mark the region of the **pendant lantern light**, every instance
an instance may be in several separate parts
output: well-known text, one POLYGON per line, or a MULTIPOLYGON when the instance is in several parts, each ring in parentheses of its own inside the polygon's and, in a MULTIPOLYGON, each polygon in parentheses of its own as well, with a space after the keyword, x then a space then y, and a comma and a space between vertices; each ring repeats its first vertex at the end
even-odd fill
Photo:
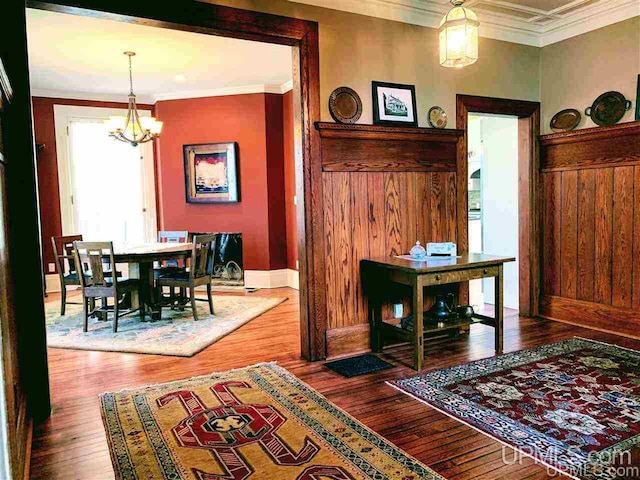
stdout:
POLYGON ((478 59, 478 32, 479 22, 475 13, 469 9, 462 6, 464 0, 450 0, 453 7, 442 20, 440 24, 439 31, 440 64, 445 67, 460 68, 475 63, 478 59))

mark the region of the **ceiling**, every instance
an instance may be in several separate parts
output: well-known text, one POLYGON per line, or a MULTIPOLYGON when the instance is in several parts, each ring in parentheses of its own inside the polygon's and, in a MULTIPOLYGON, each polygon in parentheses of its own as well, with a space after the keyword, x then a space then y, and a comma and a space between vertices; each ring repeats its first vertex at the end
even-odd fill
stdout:
MULTIPOLYGON (((580 34, 640 15, 640 0, 466 0, 463 6, 472 8, 477 14, 481 23, 480 36, 541 47, 567 39, 580 34)), ((430 27, 437 28, 443 16, 451 7, 449 0, 288 0, 292 2, 319 6, 430 27)))
POLYGON ((134 90, 140 103, 153 103, 157 100, 246 93, 266 92, 279 93, 288 89, 292 78, 292 52, 290 47, 138 25, 108 20, 28 9, 27 17, 31 86, 34 95, 125 101, 129 90, 128 59, 122 53, 128 49, 137 53, 133 60, 134 90))

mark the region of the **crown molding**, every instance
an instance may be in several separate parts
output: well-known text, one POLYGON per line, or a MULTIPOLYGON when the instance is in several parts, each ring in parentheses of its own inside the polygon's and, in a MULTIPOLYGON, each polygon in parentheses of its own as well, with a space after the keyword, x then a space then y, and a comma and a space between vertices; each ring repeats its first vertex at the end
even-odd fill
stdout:
MULTIPOLYGON (((115 102, 125 104, 129 103, 126 95, 118 94, 107 94, 92 92, 75 92, 45 89, 38 89, 36 88, 31 90, 31 97, 39 97, 65 99, 90 101, 111 102, 115 102)), ((136 96, 137 103, 151 105, 155 103, 153 97, 144 95, 142 96, 136 96)))
MULTIPOLYGON (((417 0, 287 0, 292 2, 348 12, 432 28, 438 28, 441 20, 450 8, 449 4, 437 4, 431 1, 417 0)), ((502 14, 488 13, 483 12, 479 33, 482 37, 534 46, 540 46, 539 35, 540 26, 502 14)))
MULTIPOLYGON (((281 95, 293 89, 293 82, 292 80, 279 85, 255 85, 183 92, 164 94, 137 96, 138 103, 152 105, 159 101, 225 96, 240 95, 262 93, 279 94, 281 95)), ((32 89, 31 93, 33 97, 57 98, 62 99, 93 101, 127 103, 127 99, 120 94, 106 94, 90 92, 74 92, 43 89, 32 89)))
MULTIPOLYGON (((543 12, 537 9, 531 9, 508 2, 491 0, 471 0, 467 3, 478 12, 481 22, 479 33, 481 37, 538 47, 549 45, 590 31, 640 15, 640 0, 601 0, 595 4, 577 8, 572 13, 564 13, 565 8, 561 7, 558 11, 543 12), (513 10, 552 18, 548 22, 540 23, 513 15, 482 10, 482 3, 500 7, 507 6, 513 10)), ((432 28, 438 28, 441 20, 450 8, 447 2, 436 3, 432 0, 287 0, 294 3, 298 3, 369 16, 432 28)))
POLYGON ((546 46, 616 23, 633 18, 640 15, 640 0, 609 0, 611 1, 597 3, 593 5, 581 8, 573 15, 568 16, 562 19, 551 23, 547 25, 541 39, 541 46, 546 46))
POLYGON ((291 80, 289 81, 284 83, 280 86, 281 94, 284 94, 288 92, 293 90, 293 80, 291 80))
POLYGON ((263 93, 282 94, 282 85, 250 85, 248 86, 232 87, 212 89, 171 93, 167 94, 160 94, 154 95, 155 101, 159 101, 183 99, 239 95, 248 94, 263 93))

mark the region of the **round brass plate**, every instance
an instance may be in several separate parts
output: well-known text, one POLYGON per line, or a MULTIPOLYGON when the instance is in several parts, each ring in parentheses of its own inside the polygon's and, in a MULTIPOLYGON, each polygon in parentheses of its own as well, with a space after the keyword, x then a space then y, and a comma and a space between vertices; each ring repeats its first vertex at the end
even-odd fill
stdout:
POLYGON ((445 111, 441 107, 437 106, 433 106, 428 113, 428 122, 433 128, 442 129, 446 128, 447 122, 447 115, 445 111))
POLYGON ((359 96, 355 91, 348 87, 339 87, 331 93, 329 100, 329 111, 334 120, 339 123, 352 124, 356 122, 360 117, 362 113, 362 102, 359 96))
POLYGON ((625 114, 631 107, 631 102, 626 99, 620 92, 612 91, 601 95, 594 101, 593 105, 585 110, 585 114, 591 117, 594 123, 600 126, 609 126, 614 125, 620 121, 625 114))
POLYGON ((565 109, 555 114, 550 123, 551 129, 555 132, 562 132, 574 130, 579 124, 581 120, 581 114, 578 110, 574 109, 565 109))

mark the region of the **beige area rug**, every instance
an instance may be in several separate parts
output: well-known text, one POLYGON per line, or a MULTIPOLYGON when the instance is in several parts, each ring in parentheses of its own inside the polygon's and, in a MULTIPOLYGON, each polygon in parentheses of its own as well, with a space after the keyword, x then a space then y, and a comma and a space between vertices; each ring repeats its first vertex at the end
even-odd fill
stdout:
POLYGON ((441 476, 405 453, 349 415, 289 372, 274 364, 261 364, 240 369, 179 381, 101 395, 101 410, 116 480, 156 479, 213 480, 445 480, 441 476))
POLYGON ((82 307, 78 305, 68 305, 66 315, 59 316, 59 302, 48 302, 46 306, 47 342, 49 347, 58 348, 138 353, 190 357, 257 317, 286 300, 286 298, 269 298, 246 296, 221 296, 214 296, 214 307, 215 315, 210 315, 207 302, 198 302, 198 321, 194 320, 190 308, 181 311, 163 308, 162 320, 154 322, 141 322, 136 312, 119 320, 118 332, 113 334, 111 320, 102 322, 90 317, 88 333, 82 332, 82 307))

